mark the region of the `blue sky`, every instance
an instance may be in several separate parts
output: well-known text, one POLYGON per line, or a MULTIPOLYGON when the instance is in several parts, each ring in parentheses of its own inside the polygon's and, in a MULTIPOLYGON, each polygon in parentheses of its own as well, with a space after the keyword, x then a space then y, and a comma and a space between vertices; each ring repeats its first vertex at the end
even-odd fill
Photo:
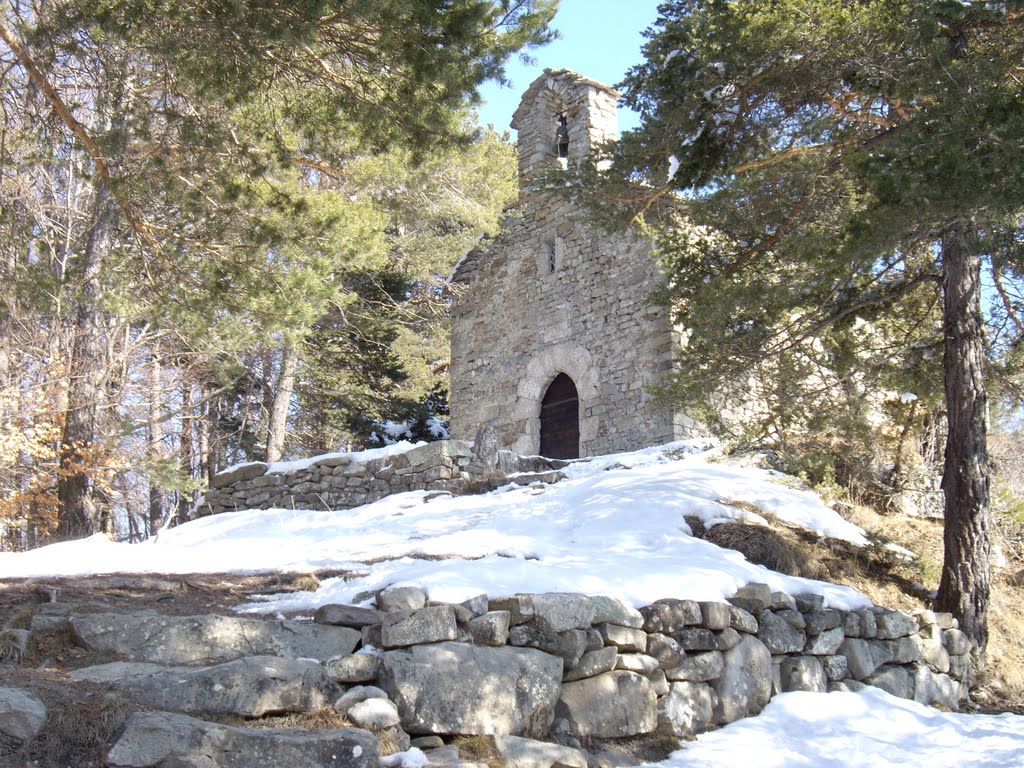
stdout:
MULTIPOLYGON (((507 68, 507 76, 512 82, 511 89, 489 83, 480 90, 485 103, 480 110, 480 123, 485 126, 491 122, 498 131, 506 130, 522 93, 545 68, 565 68, 612 86, 621 81, 629 67, 642 61, 641 48, 644 41, 641 33, 656 20, 658 0, 562 0, 553 25, 561 34, 561 39, 533 52, 534 64, 526 65, 517 60, 510 62, 507 68)), ((637 118, 631 113, 621 110, 619 116, 620 130, 635 127, 637 118)))

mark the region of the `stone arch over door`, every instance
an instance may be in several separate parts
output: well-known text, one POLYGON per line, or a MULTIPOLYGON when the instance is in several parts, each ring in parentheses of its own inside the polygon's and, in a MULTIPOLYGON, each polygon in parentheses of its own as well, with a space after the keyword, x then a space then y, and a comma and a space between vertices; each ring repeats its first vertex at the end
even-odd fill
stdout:
POLYGON ((549 386, 558 374, 562 373, 569 377, 575 385, 578 394, 580 455, 587 455, 587 443, 597 436, 598 418, 589 415, 589 411, 596 403, 600 395, 600 377, 592 356, 586 349, 572 342, 564 342, 549 347, 536 354, 529 362, 518 385, 513 417, 515 421, 524 425, 523 431, 511 448, 522 455, 538 454, 540 449, 540 421, 542 401, 549 386))
POLYGON ((547 388, 541 403, 540 422, 540 440, 539 453, 546 458, 569 459, 580 458, 579 409, 579 401, 577 388, 571 378, 565 373, 558 373, 547 388))

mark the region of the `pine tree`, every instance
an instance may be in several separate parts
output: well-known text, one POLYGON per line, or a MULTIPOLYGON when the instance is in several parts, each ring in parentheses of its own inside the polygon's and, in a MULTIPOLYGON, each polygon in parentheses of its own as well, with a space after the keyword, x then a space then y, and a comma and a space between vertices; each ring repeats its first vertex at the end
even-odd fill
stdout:
POLYGON ((1021 339, 1021 237, 1024 227, 1024 96, 1020 86, 1024 56, 1024 16, 1020 3, 811 0, 678 0, 664 4, 645 48, 646 63, 628 73, 625 102, 642 114, 643 127, 623 137, 605 192, 654 223, 663 212, 661 241, 672 283, 669 291, 691 336, 684 360, 692 390, 702 373, 734 382, 771 354, 778 361, 802 343, 834 343, 840 331, 856 342, 859 322, 868 322, 898 340, 891 356, 905 362, 929 343, 940 345, 948 428, 945 452, 945 560, 936 607, 951 611, 983 651, 986 643, 989 583, 988 460, 986 452, 986 369, 1007 361, 1021 339), (992 277, 1002 323, 1000 347, 986 349, 980 294, 983 267, 992 277))
MULTIPOLYGON (((346 175, 354 161, 401 147, 415 163, 434 148, 469 141, 465 117, 483 80, 501 77, 504 61, 518 50, 547 41, 556 0, 457 0, 440 4, 393 0, 368 3, 106 0, 30 3, 14 0, 0 13, 0 100, 5 114, 0 152, 0 187, 18 194, 0 196, 0 220, 11 237, 1 241, 5 305, 40 273, 57 289, 39 304, 40 327, 55 328, 53 350, 66 359, 60 467, 55 480, 60 506, 58 530, 64 537, 89 533, 106 514, 113 497, 94 482, 106 462, 104 439, 135 424, 141 436, 150 417, 112 399, 137 379, 121 373, 147 356, 130 357, 157 337, 168 358, 179 361, 180 386, 191 394, 163 415, 194 428, 188 445, 190 469, 213 470, 233 450, 268 441, 255 426, 254 349, 293 349, 329 305, 344 299, 343 273, 379 265, 390 250, 385 231, 389 215, 371 196, 322 184, 325 177, 346 175), (207 418, 198 422, 193 395, 207 418)), ((5 368, 17 343, 13 324, 0 325, 5 368)))

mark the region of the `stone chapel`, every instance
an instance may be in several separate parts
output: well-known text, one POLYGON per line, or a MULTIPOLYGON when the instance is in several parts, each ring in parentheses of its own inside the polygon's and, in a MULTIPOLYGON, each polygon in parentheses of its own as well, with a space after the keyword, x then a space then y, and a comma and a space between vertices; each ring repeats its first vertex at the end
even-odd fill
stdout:
POLYGON ((472 439, 482 425, 495 427, 500 445, 523 455, 539 454, 551 458, 574 458, 640 448, 694 435, 696 424, 684 415, 656 405, 649 390, 671 370, 675 337, 666 309, 648 301, 662 278, 647 241, 631 232, 607 232, 589 225, 580 205, 564 197, 531 190, 530 179, 538 171, 576 163, 599 144, 617 134, 616 91, 571 71, 547 69, 525 92, 510 127, 518 130, 519 200, 507 217, 500 235, 463 257, 452 274, 451 433, 453 438, 472 439))

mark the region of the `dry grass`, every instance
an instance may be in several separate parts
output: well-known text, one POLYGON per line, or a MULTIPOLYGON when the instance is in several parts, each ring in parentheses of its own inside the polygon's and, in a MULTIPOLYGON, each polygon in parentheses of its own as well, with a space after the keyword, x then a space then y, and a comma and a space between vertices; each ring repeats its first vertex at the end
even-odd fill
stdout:
POLYGON ((460 761, 466 763, 481 763, 486 765, 490 768, 503 768, 503 763, 497 751, 494 739, 487 735, 457 736, 451 743, 458 748, 460 761))
POLYGON ((311 731, 346 728, 352 727, 352 723, 342 714, 330 707, 326 707, 310 712, 270 714, 259 718, 247 718, 239 716, 225 716, 214 719, 223 724, 236 727, 259 728, 286 728, 307 730, 311 731))
POLYGON ((803 543, 795 532, 785 529, 777 529, 761 525, 738 522, 717 524, 706 531, 704 538, 721 547, 740 551, 750 562, 763 565, 772 570, 791 575, 818 578, 822 575, 815 549, 803 543))
POLYGON ((43 698, 49 712, 46 725, 35 739, 23 746, 15 756, 25 761, 16 765, 32 765, 41 768, 64 768, 68 766, 103 766, 103 759, 110 744, 114 743, 122 732, 127 720, 134 708, 117 695, 90 694, 79 697, 63 696, 56 700, 44 694, 43 698))
POLYGON ((315 592, 319 587, 321 583, 315 574, 306 574, 296 578, 293 582, 291 586, 296 591, 315 592))
POLYGON ((656 732, 651 734, 624 738, 604 740, 590 740, 586 745, 592 756, 592 765, 603 766, 615 766, 657 763, 664 760, 673 752, 682 747, 681 740, 670 733, 656 732))
POLYGON ((11 616, 4 626, 4 629, 31 629, 31 621, 35 611, 30 607, 23 607, 13 612, 11 616))
POLYGON ((397 728, 392 727, 383 730, 374 732, 378 739, 379 749, 379 754, 382 756, 392 755, 405 750, 406 746, 399 737, 397 728))
POLYGON ((18 664, 27 652, 27 638, 17 631, 8 629, 9 630, 0 630, 0 664, 18 664))

